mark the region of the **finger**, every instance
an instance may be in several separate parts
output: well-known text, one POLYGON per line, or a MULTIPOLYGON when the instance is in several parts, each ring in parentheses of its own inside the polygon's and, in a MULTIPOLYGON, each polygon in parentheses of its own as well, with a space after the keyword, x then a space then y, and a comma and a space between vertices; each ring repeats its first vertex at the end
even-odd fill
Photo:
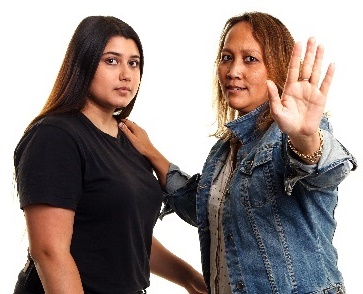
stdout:
POLYGON ((133 132, 137 127, 136 123, 128 119, 125 119, 121 121, 129 128, 127 129, 129 129, 133 132))
POLYGON ((311 75, 309 80, 311 84, 316 86, 319 82, 321 74, 322 60, 323 60, 324 52, 324 47, 321 45, 320 44, 317 48, 314 63, 312 69, 311 75))
POLYGON ((320 91, 321 91, 323 95, 327 96, 334 74, 335 70, 335 65, 336 64, 332 63, 330 64, 329 65, 326 74, 324 78, 320 87, 320 91))
POLYGON ((132 125, 134 122, 126 118, 127 119, 122 119, 121 121, 128 126, 132 125))
POLYGON ((279 96, 277 87, 273 81, 269 80, 267 80, 267 84, 268 92, 270 107, 271 114, 274 116, 281 111, 282 107, 281 100, 279 96))
POLYGON ((306 50, 300 72, 300 76, 297 78, 300 80, 310 80, 314 63, 315 57, 315 39, 316 38, 310 37, 307 42, 306 50))
POLYGON ((302 51, 300 42, 296 42, 298 43, 295 43, 290 61, 289 66, 287 78, 287 82, 290 83, 298 81, 300 70, 301 51, 302 51))
POLYGON ((126 124, 126 122, 122 121, 118 124, 119 129, 125 133, 127 135, 131 135, 132 133, 131 131, 126 124))

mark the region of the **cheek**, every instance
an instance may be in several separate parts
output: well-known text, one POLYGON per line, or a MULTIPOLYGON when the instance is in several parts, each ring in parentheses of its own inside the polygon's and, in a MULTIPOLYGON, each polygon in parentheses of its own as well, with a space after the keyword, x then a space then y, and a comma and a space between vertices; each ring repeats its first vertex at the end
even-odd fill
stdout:
POLYGON ((217 71, 217 75, 220 82, 221 81, 225 80, 228 69, 227 70, 226 66, 218 65, 217 71))
POLYGON ((104 87, 105 86, 112 80, 112 76, 108 75, 103 72, 98 70, 95 74, 91 83, 91 87, 96 88, 104 87))
POLYGON ((253 86, 249 89, 253 89, 253 94, 256 98, 256 99, 265 101, 268 97, 268 90, 266 81, 267 79, 267 75, 263 72, 256 72, 252 74, 251 73, 249 81, 250 86, 253 86))
POLYGON ((92 81, 90 85, 90 89, 88 90, 94 95, 96 95, 103 91, 105 88, 105 84, 100 76, 95 76, 92 81))
POLYGON ((267 72, 265 71, 255 71, 249 75, 249 81, 254 84, 258 85, 262 85, 264 84, 267 89, 266 81, 267 79, 267 72))
POLYGON ((217 72, 217 74, 219 85, 221 88, 224 93, 224 88, 223 86, 226 82, 227 69, 222 67, 218 67, 217 72))
POLYGON ((131 88, 132 88, 132 95, 135 96, 139 89, 141 81, 139 80, 135 80, 131 88))
POLYGON ((134 86, 135 88, 139 88, 140 84, 141 84, 140 75, 136 77, 135 76, 134 82, 134 86))

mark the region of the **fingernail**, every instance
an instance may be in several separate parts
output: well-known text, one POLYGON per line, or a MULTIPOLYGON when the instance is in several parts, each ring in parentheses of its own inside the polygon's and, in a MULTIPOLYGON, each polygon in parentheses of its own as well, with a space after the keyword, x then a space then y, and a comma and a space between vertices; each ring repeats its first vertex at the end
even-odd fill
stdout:
POLYGON ((120 122, 119 125, 118 125, 120 129, 121 129, 126 125, 122 122, 120 122))

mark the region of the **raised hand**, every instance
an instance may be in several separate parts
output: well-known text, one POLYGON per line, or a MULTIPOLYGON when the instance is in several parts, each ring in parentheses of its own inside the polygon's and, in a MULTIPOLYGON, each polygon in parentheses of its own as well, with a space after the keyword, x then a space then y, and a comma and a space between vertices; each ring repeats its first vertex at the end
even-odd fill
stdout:
POLYGON ((267 81, 270 101, 271 113, 282 131, 291 137, 300 136, 309 136, 314 135, 317 131, 324 112, 328 92, 333 76, 335 67, 334 64, 330 64, 320 87, 318 87, 321 71, 324 49, 322 45, 316 46, 315 38, 309 38, 306 49, 304 59, 301 63, 301 56, 302 50, 301 43, 297 42, 294 47, 289 67, 287 79, 283 93, 280 100, 276 86, 272 81, 267 81))
POLYGON ((304 59, 301 63, 301 43, 297 42, 294 46, 286 82, 281 98, 279 97, 277 87, 272 81, 268 80, 267 83, 270 102, 270 110, 272 115, 282 132, 288 135, 288 140, 290 148, 295 152, 302 161, 309 164, 313 164, 318 162, 322 153, 323 141, 323 135, 319 131, 319 127, 324 111, 328 92, 334 73, 335 65, 331 63, 328 68, 320 87, 318 87, 321 71, 324 49, 322 45, 316 46, 314 38, 309 38, 306 49, 304 59))

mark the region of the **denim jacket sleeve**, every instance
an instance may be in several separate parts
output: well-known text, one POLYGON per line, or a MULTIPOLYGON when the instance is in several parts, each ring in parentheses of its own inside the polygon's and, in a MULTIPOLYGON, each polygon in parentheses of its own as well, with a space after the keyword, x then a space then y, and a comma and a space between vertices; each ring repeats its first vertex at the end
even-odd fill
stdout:
POLYGON ((322 122, 321 127, 324 139, 322 156, 317 164, 310 165, 306 164, 301 161, 296 159, 292 156, 292 152, 287 145, 286 140, 285 141, 285 146, 288 157, 288 163, 289 167, 285 178, 285 190, 289 196, 291 195, 294 185, 299 181, 309 190, 334 189, 347 177, 351 170, 355 170, 357 166, 357 161, 349 151, 333 136, 331 126, 326 117, 322 122))
POLYGON ((161 220, 164 216, 174 212, 181 218, 188 223, 194 226, 197 226, 196 213, 196 200, 197 188, 200 178, 200 174, 196 174, 191 176, 182 171, 181 171, 179 167, 172 163, 171 162, 167 176, 167 180, 163 198, 164 206, 159 217, 161 220))

